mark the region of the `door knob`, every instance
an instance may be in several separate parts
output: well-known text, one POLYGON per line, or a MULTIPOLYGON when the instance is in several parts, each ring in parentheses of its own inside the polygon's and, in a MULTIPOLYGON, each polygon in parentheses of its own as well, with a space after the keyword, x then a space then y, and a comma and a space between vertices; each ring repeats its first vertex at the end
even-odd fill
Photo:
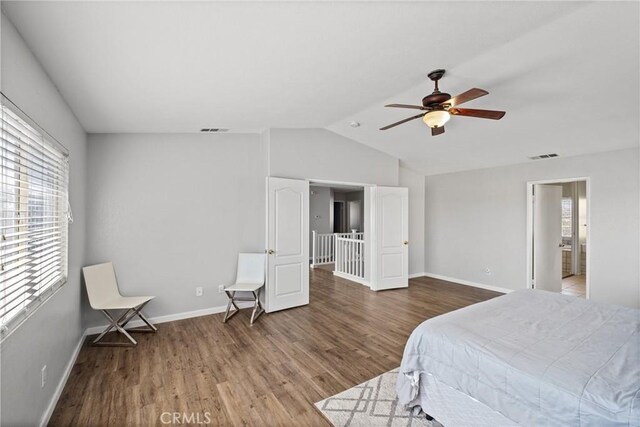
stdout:
POLYGON ((268 249, 266 252, 269 254, 273 254, 275 252, 271 249, 268 249))
POLYGON ((404 241, 404 245, 408 245, 410 243, 408 241, 404 241))

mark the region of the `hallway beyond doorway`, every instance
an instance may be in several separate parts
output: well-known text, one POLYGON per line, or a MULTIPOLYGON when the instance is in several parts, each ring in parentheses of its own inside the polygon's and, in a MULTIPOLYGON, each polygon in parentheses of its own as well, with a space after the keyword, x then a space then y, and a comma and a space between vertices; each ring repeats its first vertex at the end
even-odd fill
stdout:
POLYGON ((586 275, 572 275, 562 279, 562 294, 565 295, 577 296, 582 298, 586 298, 586 275))

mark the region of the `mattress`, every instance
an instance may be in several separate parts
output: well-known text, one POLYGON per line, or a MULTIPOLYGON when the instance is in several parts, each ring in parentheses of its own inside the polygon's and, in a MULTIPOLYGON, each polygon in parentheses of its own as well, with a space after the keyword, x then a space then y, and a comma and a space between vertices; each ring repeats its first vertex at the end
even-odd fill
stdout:
POLYGON ((440 382, 471 397, 517 425, 640 426, 640 310, 594 302, 574 297, 536 290, 521 290, 427 320, 416 328, 407 342, 398 378, 397 390, 400 403, 411 407, 420 406, 428 413, 429 394, 421 384, 428 374, 440 382))
POLYGON ((423 412, 428 414, 445 427, 467 426, 482 427, 505 427, 518 426, 518 424, 464 393, 445 384, 429 374, 422 374, 419 386, 419 392, 421 396, 428 396, 428 399, 423 399, 421 403, 424 406, 413 408, 414 412, 423 412))

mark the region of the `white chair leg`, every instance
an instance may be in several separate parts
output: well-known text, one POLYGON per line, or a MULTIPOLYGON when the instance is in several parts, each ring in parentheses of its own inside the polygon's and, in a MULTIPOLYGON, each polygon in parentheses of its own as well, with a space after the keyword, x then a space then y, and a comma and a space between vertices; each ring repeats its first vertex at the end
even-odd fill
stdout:
POLYGON ((136 340, 131 337, 120 325, 120 322, 129 317, 131 310, 126 310, 117 320, 109 314, 107 310, 100 310, 110 322, 110 324, 92 343, 92 345, 97 346, 133 346, 137 345, 136 340), (117 342, 108 342, 100 341, 104 336, 114 328, 125 335, 130 342, 129 343, 117 342))
POLYGON ((92 343, 94 346, 133 346, 137 345, 137 341, 128 332, 149 332, 153 333, 157 332, 157 328, 139 311, 147 304, 145 303, 137 307, 125 311, 117 320, 106 310, 100 310, 109 320, 110 324, 92 343), (115 342, 107 342, 101 341, 104 336, 113 329, 123 334, 131 343, 115 342), (147 325, 149 329, 132 329, 126 330, 125 327, 134 316, 137 316, 147 325))
POLYGON ((253 325, 255 321, 264 311, 259 300, 259 291, 255 292, 252 292, 254 296, 255 300, 255 303, 250 322, 250 325, 253 325))
POLYGON ((234 300, 236 292, 225 291, 229 299, 229 300, 223 321, 223 323, 225 323, 232 317, 239 312, 239 307, 236 305, 234 300), (234 311, 230 312, 232 306, 234 307, 234 311))
POLYGON ((137 316, 152 330, 143 330, 145 329, 140 330, 136 329, 136 332, 157 332, 157 328, 140 312, 136 311, 137 316))
POLYGON ((122 322, 121 321, 120 325, 123 329, 126 325, 133 317, 138 316, 148 327, 148 329, 143 329, 137 328, 128 330, 131 332, 154 333, 157 332, 157 328, 141 313, 142 308, 149 302, 145 302, 137 307, 133 308, 130 315, 122 322))

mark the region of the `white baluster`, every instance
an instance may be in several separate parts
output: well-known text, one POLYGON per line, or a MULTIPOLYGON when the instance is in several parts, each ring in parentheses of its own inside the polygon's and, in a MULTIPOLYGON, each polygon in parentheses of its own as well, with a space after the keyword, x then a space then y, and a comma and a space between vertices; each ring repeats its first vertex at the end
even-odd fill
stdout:
POLYGON ((327 237, 326 234, 322 240, 322 257, 323 261, 321 262, 327 262, 327 237))
POLYGON ((359 241, 356 241, 356 276, 360 277, 360 255, 359 257, 360 248, 359 241))
POLYGON ((326 262, 326 258, 325 254, 326 250, 326 236, 323 236, 322 243, 322 257, 323 261, 321 262, 325 263, 326 262))
POLYGON ((349 275, 350 273, 353 277, 353 243, 350 239, 349 244, 349 275))
POLYGON ((314 230, 312 230, 312 265, 315 266, 316 262, 316 231, 314 230))
POLYGON ((348 245, 348 241, 345 240, 344 242, 345 254, 344 258, 345 260, 345 273, 348 273, 349 271, 349 256, 348 249, 349 249, 348 245))
POLYGON ((359 277, 362 278, 364 277, 363 266, 363 257, 362 255, 363 251, 363 247, 362 243, 359 243, 359 267, 360 271, 359 273, 359 277))
POLYGON ((330 252, 331 250, 330 257, 330 261, 328 262, 335 262, 335 242, 334 235, 332 234, 330 234, 330 252))

